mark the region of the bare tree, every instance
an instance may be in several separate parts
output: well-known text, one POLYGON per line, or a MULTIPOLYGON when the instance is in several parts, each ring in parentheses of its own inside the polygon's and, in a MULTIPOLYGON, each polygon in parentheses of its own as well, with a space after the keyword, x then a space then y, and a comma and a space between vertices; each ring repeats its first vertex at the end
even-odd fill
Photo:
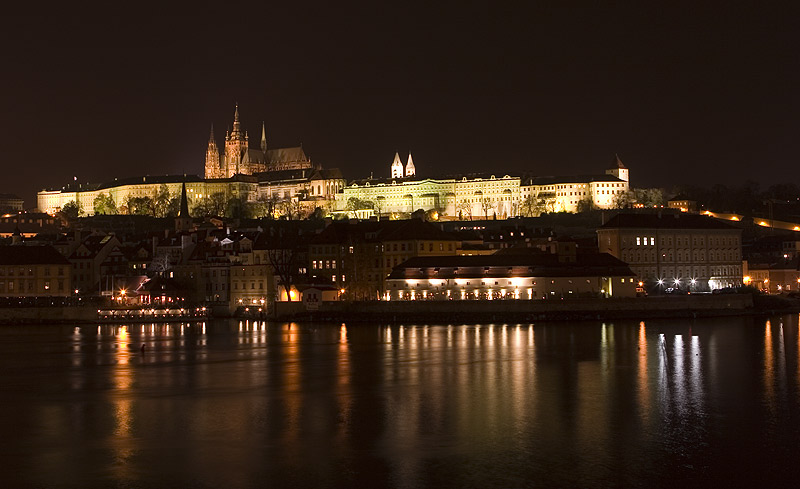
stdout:
POLYGON ((469 220, 472 220, 472 204, 465 199, 458 203, 457 207, 457 211, 458 211, 462 220, 465 216, 469 216, 469 220))
POLYGON ((495 204, 487 197, 483 197, 480 201, 481 208, 484 214, 485 219, 488 219, 488 212, 495 209, 495 204))

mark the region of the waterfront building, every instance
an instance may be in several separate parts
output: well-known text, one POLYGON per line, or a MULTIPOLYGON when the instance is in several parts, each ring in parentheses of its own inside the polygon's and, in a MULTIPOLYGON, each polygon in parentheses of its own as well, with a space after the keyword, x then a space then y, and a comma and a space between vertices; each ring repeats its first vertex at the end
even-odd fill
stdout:
POLYGON ((396 221, 333 222, 310 241, 308 257, 311 278, 321 278, 336 286, 347 299, 376 300, 384 297, 384 280, 395 266, 413 257, 420 256, 455 255, 460 247, 460 242, 450 234, 442 231, 435 225, 416 219, 396 221))
POLYGON ((0 297, 66 297, 72 295, 73 289, 70 270, 70 264, 64 256, 51 246, 31 246, 20 245, 0 247, 0 297))
POLYGON ((93 234, 80 241, 75 241, 65 256, 72 267, 72 273, 73 287, 83 294, 99 293, 104 292, 108 295, 113 295, 115 288, 115 280, 125 275, 124 253, 121 248, 121 242, 113 235, 93 234))
POLYGON ((688 291, 704 291, 742 285, 742 264, 741 229, 724 222, 705 216, 683 213, 618 213, 597 230, 599 251, 609 253, 629 264, 636 275, 651 290, 665 290, 670 288, 688 291))
POLYGON ((750 285, 773 294, 787 293, 800 290, 800 258, 795 257, 793 258, 781 258, 776 260, 764 261, 757 261, 745 260, 743 264, 744 268, 743 272, 744 276, 743 280, 746 285, 750 285))
POLYGON ((563 299, 583 297, 636 297, 636 285, 633 272, 627 264, 605 253, 576 253, 573 245, 556 253, 533 252, 526 249, 524 253, 498 253, 490 255, 417 257, 410 259, 395 267, 386 281, 386 300, 510 300, 563 299))

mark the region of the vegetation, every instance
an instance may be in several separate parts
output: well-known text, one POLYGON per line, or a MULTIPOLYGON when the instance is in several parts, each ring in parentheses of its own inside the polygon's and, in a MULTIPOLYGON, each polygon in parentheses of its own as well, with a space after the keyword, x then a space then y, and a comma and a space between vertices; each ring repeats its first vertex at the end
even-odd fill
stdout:
POLYGON ((101 214, 105 215, 108 214, 117 214, 118 210, 115 202, 113 198, 110 194, 106 194, 100 193, 93 201, 94 212, 96 215, 101 214))

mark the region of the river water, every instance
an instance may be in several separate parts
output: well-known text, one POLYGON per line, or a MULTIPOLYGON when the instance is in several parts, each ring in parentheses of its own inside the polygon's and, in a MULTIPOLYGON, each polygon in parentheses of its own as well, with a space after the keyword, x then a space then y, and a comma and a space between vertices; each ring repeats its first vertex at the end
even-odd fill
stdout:
POLYGON ((467 325, 396 325, 271 323, 228 321, 201 324, 109 325, 0 327, 0 486, 5 487, 585 487, 795 487, 800 470, 800 328, 797 314, 767 318, 467 325))

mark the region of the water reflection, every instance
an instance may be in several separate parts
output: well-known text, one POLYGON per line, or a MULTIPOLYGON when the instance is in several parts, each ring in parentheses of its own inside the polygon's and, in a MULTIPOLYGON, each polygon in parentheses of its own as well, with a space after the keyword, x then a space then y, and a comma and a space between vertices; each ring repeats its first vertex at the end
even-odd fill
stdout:
POLYGON ((10 485, 60 486, 60 474, 76 473, 71 485, 181 486, 183 481, 201 481, 204 486, 258 486, 269 480, 285 486, 497 487, 524 486, 533 481, 546 486, 693 486, 713 480, 734 483, 730 469, 745 463, 774 482, 795 470, 791 460, 800 409, 800 326, 797 314, 760 322, 749 318, 683 322, 677 321, 451 325, 280 324, 252 321, 47 328, 48 335, 13 329, 0 330, 1 385, 8 401, 0 409, 0 426, 7 441, 3 459, 16 461, 10 485))

